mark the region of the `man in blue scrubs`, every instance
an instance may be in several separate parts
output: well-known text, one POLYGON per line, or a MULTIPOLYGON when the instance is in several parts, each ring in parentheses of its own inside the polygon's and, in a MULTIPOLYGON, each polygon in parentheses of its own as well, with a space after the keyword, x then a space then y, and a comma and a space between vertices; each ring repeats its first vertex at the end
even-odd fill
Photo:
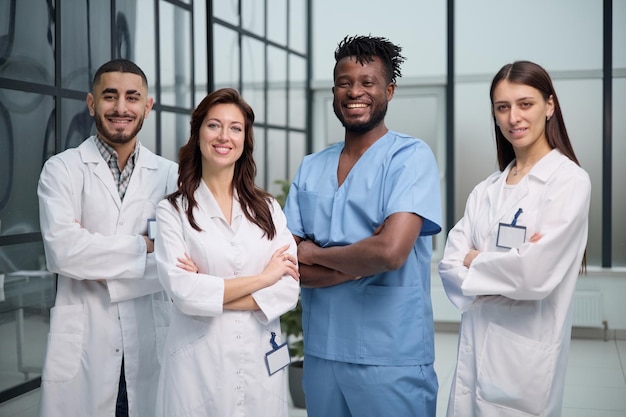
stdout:
POLYGON ((290 188, 285 208, 289 228, 297 240, 301 278, 305 353, 304 384, 308 417, 366 417, 371 416, 434 417, 438 384, 434 368, 434 332, 430 291, 432 236, 440 231, 441 213, 438 169, 432 151, 423 141, 388 129, 384 121, 388 103, 393 97, 402 61, 401 48, 384 38, 368 36, 344 37, 335 52, 333 103, 335 113, 345 128, 344 141, 305 157, 290 188))

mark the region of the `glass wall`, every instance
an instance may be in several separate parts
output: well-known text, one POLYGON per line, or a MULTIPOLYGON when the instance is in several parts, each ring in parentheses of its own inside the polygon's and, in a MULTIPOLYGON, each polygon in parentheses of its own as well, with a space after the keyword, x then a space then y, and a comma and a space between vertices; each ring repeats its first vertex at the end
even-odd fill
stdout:
POLYGON ((213 79, 215 88, 230 87, 238 89, 255 112, 255 158, 257 165, 257 184, 274 194, 283 191, 277 181, 291 180, 306 152, 306 124, 308 81, 307 29, 307 0, 245 0, 225 2, 216 0, 212 2, 213 14, 213 79))
POLYGON ((155 99, 155 107, 138 136, 143 145, 175 161, 178 147, 186 141, 189 115, 194 105, 196 86, 204 94, 208 85, 206 51, 206 3, 202 1, 109 0, 103 1, 76 0, 71 2, 28 0, 3 0, 0 4, 0 352, 0 403, 38 386, 49 323, 49 311, 55 296, 55 277, 46 271, 38 218, 37 181, 44 162, 52 155, 79 144, 94 132, 93 122, 86 108, 85 98, 95 71, 101 64, 116 56, 136 61, 148 76, 150 93, 155 99), (205 49, 195 54, 195 46, 205 49), (193 32, 197 25, 201 30, 193 32))

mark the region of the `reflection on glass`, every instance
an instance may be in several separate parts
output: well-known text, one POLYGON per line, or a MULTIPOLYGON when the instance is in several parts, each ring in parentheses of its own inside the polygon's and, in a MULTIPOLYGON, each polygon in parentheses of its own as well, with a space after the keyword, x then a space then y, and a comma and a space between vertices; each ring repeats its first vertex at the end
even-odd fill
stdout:
POLYGON ((265 18, 264 2, 257 0, 241 0, 242 16, 242 26, 243 28, 260 36, 265 36, 264 16, 265 18))
MULTIPOLYGON (((15 139, 13 133, 13 126, 11 122, 11 117, 7 108, 0 101, 0 149, 3 149, 0 153, 0 214, 8 202, 14 180, 13 175, 14 147, 14 143, 15 139)), ((1 227, 0 234, 1 236, 1 227)))
POLYGON ((243 54, 242 69, 242 82, 243 86, 242 91, 242 95, 247 102, 251 105, 255 113, 255 122, 263 122, 265 118, 265 60, 264 56, 265 44, 250 37, 244 36, 242 40, 242 50, 243 54))
POLYGON ((89 111, 85 101, 81 100, 62 99, 62 139, 63 149, 74 148, 81 144, 87 138, 96 133, 94 120, 89 111))
POLYGON ((161 60, 160 64, 161 76, 161 89, 160 104, 187 107, 191 106, 193 86, 191 84, 191 73, 192 69, 191 60, 191 15, 189 11, 162 1, 161 6, 160 36, 161 44, 161 60))
POLYGON ((0 5, 0 78, 6 78, 49 85, 54 84, 54 15, 49 15, 46 3, 42 1, 3 0, 0 5), (27 13, 17 13, 22 9, 28 9, 27 13))
POLYGON ((274 47, 268 46, 268 124, 286 126, 286 93, 287 71, 287 52, 274 47))
POLYGON ((54 303, 55 291, 55 280, 53 275, 46 270, 42 242, 36 243, 0 247, 0 298, 0 340, 2 340, 2 355, 3 359, 0 363, 0 391, 4 391, 34 379, 41 374, 49 327, 49 310, 54 303))
MULTIPOLYGON (((6 235, 35 232, 39 230, 38 219, 36 188, 42 164, 42 155, 45 149, 47 118, 52 112, 54 104, 52 97, 38 94, 2 89, 0 93, 1 102, 5 110, 0 122, 2 133, 7 135, 0 139, 0 143, 12 143, 11 157, 14 161, 7 167, 2 167, 2 173, 10 169, 7 176, 0 178, 1 189, 8 190, 8 199, 4 199, 3 207, 0 207, 0 234, 6 235)), ((0 153, 5 153, 6 148, 2 147, 0 153)))
POLYGON ((287 43, 287 0, 267 0, 267 19, 268 23, 267 28, 267 35, 268 39, 286 47, 287 43))
POLYGON ((289 47, 293 50, 303 53, 306 53, 307 25, 306 13, 307 9, 306 0, 289 0, 289 47))
POLYGON ((62 72, 62 87, 80 91, 89 91, 92 78, 97 68, 111 58, 110 33, 110 2, 80 1, 74 1, 70 7, 60 7, 62 23, 61 30, 61 44, 65 47, 61 48, 62 72))
POLYGON ((240 79, 239 68, 239 57, 238 36, 236 32, 219 25, 214 25, 214 55, 213 59, 214 63, 214 76, 215 88, 230 87, 237 88, 240 79))
POLYGON ((189 135, 189 126, 190 116, 186 114, 179 114, 168 112, 162 112, 161 121, 162 119, 161 128, 162 156, 176 162, 178 161, 178 152, 181 146, 186 143, 189 135))

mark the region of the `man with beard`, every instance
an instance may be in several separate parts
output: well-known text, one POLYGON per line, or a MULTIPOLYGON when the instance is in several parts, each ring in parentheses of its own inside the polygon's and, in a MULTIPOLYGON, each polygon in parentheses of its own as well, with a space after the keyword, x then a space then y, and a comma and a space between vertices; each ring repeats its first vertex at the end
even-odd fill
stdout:
POLYGON ((388 103, 393 97, 402 61, 401 48, 384 38, 368 36, 344 37, 335 52, 333 109, 345 129, 345 140, 304 158, 288 194, 285 210, 289 227, 297 241, 301 278, 305 356, 303 384, 308 417, 435 416, 438 383, 434 368, 434 331, 430 291, 432 236, 440 231, 440 197, 438 169, 432 151, 423 141, 388 129, 384 121, 388 103))
POLYGON ((154 243, 148 235, 148 222, 155 217, 156 204, 167 194, 176 190, 177 164, 154 154, 137 140, 137 136, 154 103, 149 96, 146 76, 138 66, 128 60, 116 59, 101 66, 94 76, 92 92, 87 95, 87 104, 98 131, 79 146, 51 157, 44 165, 39 182, 40 223, 48 269, 58 275, 56 300, 51 312, 47 351, 42 375, 40 416, 70 416, 108 417, 115 416, 153 416, 160 362, 159 357, 169 321, 169 302, 158 281, 153 251, 154 243))

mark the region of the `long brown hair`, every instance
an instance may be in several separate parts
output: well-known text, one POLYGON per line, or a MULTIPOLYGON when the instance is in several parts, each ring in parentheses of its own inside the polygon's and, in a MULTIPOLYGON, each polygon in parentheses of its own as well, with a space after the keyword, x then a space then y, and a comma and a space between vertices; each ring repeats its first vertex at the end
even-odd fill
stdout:
MULTIPOLYGON (((554 111, 552 117, 546 121, 545 132, 547 141, 551 149, 557 148, 567 157, 580 166, 570 141, 565 125, 560 105, 551 79, 547 71, 538 64, 528 61, 518 61, 504 65, 494 77, 490 89, 490 98, 492 106, 492 115, 494 123, 498 162, 501 172, 515 157, 514 151, 511 144, 505 137, 496 123, 493 105, 494 92, 499 82, 503 80, 532 87, 538 90, 546 101, 551 97, 554 104, 554 111)), ((586 274, 587 256, 585 248, 582 261, 581 272, 586 274)))
POLYGON ((498 163, 501 171, 515 158, 514 150, 510 142, 506 140, 500 129, 496 124, 495 116, 493 108, 493 99, 495 88, 503 80, 532 87, 538 90, 546 101, 552 96, 554 107, 554 112, 550 120, 546 122, 545 133, 547 141, 551 149, 557 148, 571 160, 580 166, 573 149, 565 125, 560 105, 550 77, 546 70, 537 64, 529 61, 518 61, 504 65, 494 77, 490 89, 490 98, 492 106, 492 115, 494 123, 498 163))
POLYGON ((202 230, 196 222, 193 215, 193 211, 198 205, 194 195, 202 179, 202 156, 199 143, 199 133, 206 115, 211 108, 219 104, 235 104, 241 111, 245 120, 245 137, 243 153, 235 164, 234 174, 232 183, 233 189, 237 191, 239 202, 247 219, 257 225, 271 241, 276 234, 276 230, 269 207, 273 196, 255 185, 256 165, 253 156, 254 143, 253 126, 255 116, 251 107, 241 96, 237 90, 230 88, 222 88, 211 93, 204 98, 192 113, 190 124, 190 136, 188 142, 179 149, 179 167, 178 190, 166 197, 169 202, 179 209, 176 199, 181 195, 186 202, 185 209, 190 225, 198 231, 202 230))

